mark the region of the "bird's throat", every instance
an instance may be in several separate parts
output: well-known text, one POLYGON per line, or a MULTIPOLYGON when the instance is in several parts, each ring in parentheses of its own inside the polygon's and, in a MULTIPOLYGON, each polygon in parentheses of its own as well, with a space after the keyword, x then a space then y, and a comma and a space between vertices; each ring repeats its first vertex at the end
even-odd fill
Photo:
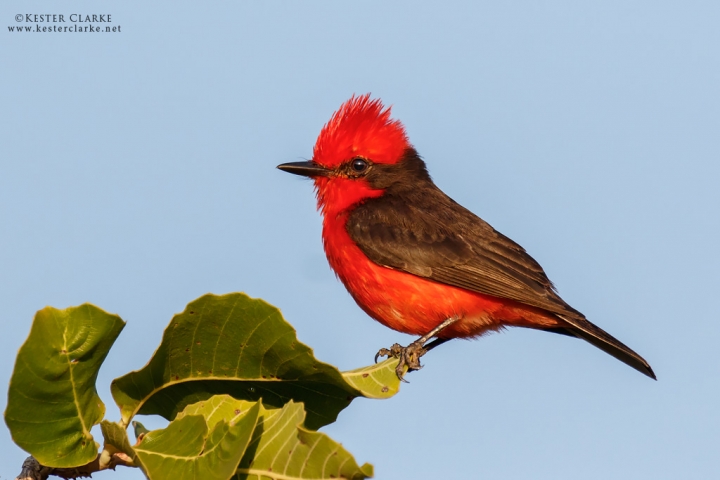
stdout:
POLYGON ((321 177, 315 178, 315 185, 318 202, 318 207, 322 212, 325 218, 333 218, 368 199, 380 197, 384 194, 384 190, 372 188, 366 180, 362 179, 353 179, 336 176, 331 177, 321 177))

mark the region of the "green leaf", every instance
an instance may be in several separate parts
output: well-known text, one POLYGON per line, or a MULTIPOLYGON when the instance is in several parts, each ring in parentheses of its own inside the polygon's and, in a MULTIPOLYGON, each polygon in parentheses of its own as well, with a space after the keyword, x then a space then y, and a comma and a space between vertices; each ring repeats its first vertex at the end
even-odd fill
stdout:
POLYGON ((134 434, 138 442, 141 438, 141 436, 149 432, 149 428, 148 430, 143 424, 138 421, 134 421, 133 420, 132 425, 134 429, 134 434))
POLYGON ((399 391, 400 381, 397 376, 395 369, 398 363, 398 359, 388 359, 380 363, 342 373, 344 380, 357 390, 361 392, 365 398, 384 399, 392 397, 399 391))
POLYGON ((168 479, 179 480, 193 479, 226 480, 232 477, 249 443, 258 420, 261 405, 256 403, 251 407, 231 416, 227 419, 215 417, 211 423, 203 414, 195 415, 180 415, 164 429, 148 432, 134 449, 140 466, 150 480, 168 479))
POLYGON ((131 445, 125 428, 121 425, 115 422, 104 420, 101 423, 101 429, 104 439, 104 449, 110 453, 121 452, 125 453, 133 462, 137 462, 135 450, 131 445))
POLYGON ((373 477, 373 466, 367 463, 359 467, 350 453, 323 433, 311 431, 303 427, 305 412, 302 405, 291 401, 281 409, 264 409, 246 454, 241 461, 235 478, 239 480, 255 479, 259 480, 266 479, 288 480, 301 479, 324 479, 341 478, 357 480, 373 477))
POLYGON ((207 399, 216 394, 229 394, 236 398, 251 401, 263 400, 264 405, 279 408, 291 400, 304 403, 307 412, 306 427, 316 429, 334 421, 339 413, 356 397, 385 398, 398 390, 399 381, 389 375, 393 361, 383 363, 362 373, 349 372, 351 383, 334 367, 316 360, 311 349, 297 340, 296 333, 276 308, 259 299, 253 299, 240 292, 221 296, 206 295, 190 303, 184 312, 175 316, 165 331, 161 345, 145 367, 115 380, 112 385, 112 394, 121 411, 123 421, 126 425, 137 414, 158 414, 170 420, 186 406, 207 399), (376 379, 376 383, 362 380, 365 373, 376 379), (387 386, 387 393, 381 390, 387 386))
POLYGON ((37 313, 27 340, 20 349, 10 383, 5 420, 16 443, 32 455, 42 464, 49 467, 74 467, 86 464, 98 457, 98 446, 90 432, 91 428, 103 419, 105 408, 97 393, 95 384, 100 367, 115 340, 125 324, 118 316, 109 314, 91 304, 60 310, 48 306, 37 313))
MULTIPOLYGON (((359 468, 350 454, 324 434, 310 431, 302 427, 305 415, 302 404, 290 402, 281 409, 268 408, 261 405, 259 418, 252 439, 240 464, 237 478, 242 479, 253 478, 276 479, 315 479, 338 478, 362 479, 373 475, 372 465, 366 464, 359 468)), ((206 401, 191 405, 178 415, 178 419, 191 415, 202 415, 210 428, 224 419, 232 418, 252 408, 256 403, 232 398, 227 395, 217 395, 206 401)))
MULTIPOLYGON (((220 421, 233 418, 238 416, 255 406, 258 402, 238 400, 228 395, 216 395, 207 400, 187 406, 183 411, 178 414, 177 419, 191 415, 200 415, 204 417, 209 428, 213 428, 220 421)), ((260 414, 266 410, 260 401, 260 414)))

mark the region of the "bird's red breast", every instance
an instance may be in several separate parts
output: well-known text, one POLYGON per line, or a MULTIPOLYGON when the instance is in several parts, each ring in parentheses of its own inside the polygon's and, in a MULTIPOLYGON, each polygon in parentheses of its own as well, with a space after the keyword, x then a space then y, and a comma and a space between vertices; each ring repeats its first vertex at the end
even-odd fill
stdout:
POLYGON ((411 274, 379 265, 371 261, 352 240, 346 231, 347 214, 341 213, 331 217, 325 216, 323 223, 323 244, 330 265, 356 302, 367 314, 387 327, 408 334, 423 335, 447 318, 458 317, 462 320, 449 327, 438 336, 445 338, 461 338, 478 336, 490 330, 498 330, 504 325, 535 327, 551 327, 557 325, 557 320, 541 310, 514 302, 423 279, 411 274))

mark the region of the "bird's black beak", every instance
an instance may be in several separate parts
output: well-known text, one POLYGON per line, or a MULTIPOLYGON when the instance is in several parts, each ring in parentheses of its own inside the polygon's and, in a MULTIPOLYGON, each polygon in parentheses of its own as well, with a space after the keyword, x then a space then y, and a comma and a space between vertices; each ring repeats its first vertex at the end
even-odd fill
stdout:
POLYGON ((306 162, 294 162, 278 165, 277 168, 286 172, 309 177, 324 176, 328 176, 331 171, 312 161, 308 161, 306 162))

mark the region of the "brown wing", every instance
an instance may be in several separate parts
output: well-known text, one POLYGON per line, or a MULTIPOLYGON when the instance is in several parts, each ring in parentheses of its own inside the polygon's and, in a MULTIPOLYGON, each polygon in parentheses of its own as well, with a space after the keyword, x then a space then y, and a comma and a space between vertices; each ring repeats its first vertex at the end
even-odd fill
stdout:
POLYGON ((560 314, 581 315, 560 298, 541 267, 522 247, 498 232, 481 219, 449 198, 438 189, 434 188, 410 199, 389 195, 370 200, 352 210, 347 225, 347 232, 365 254, 375 263, 431 279, 439 282, 498 297, 510 299, 560 314))

